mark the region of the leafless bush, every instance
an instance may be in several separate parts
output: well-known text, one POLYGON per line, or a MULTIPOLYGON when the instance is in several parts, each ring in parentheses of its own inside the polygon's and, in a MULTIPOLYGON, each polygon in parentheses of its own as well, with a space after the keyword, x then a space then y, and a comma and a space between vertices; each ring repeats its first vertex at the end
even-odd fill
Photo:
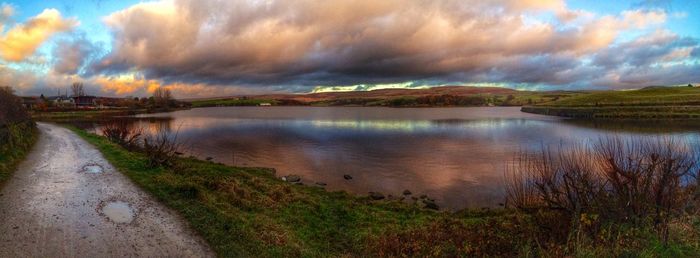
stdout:
POLYGON ((182 144, 177 142, 177 134, 171 134, 170 131, 164 128, 159 128, 156 134, 143 138, 143 151, 149 159, 149 166, 153 167, 164 166, 169 167, 174 165, 177 158, 177 153, 183 148, 182 144))
POLYGON ((112 142, 116 143, 125 148, 132 151, 139 149, 140 145, 140 141, 142 134, 142 129, 137 127, 132 126, 125 120, 116 120, 105 124, 101 130, 102 135, 108 138, 112 142))
POLYGON ((590 207, 594 202, 596 189, 600 188, 600 183, 593 168, 594 163, 590 160, 585 146, 574 146, 564 150, 556 151, 544 145, 538 153, 520 153, 516 162, 507 173, 508 184, 507 191, 509 204, 520 209, 529 210, 545 207, 570 213, 579 213, 586 207, 590 207))
POLYGON ((0 126, 6 125, 12 123, 23 123, 31 120, 25 109, 23 108, 22 101, 19 97, 15 96, 12 88, 4 86, 0 86, 0 126))
POLYGON ((545 145, 540 152, 532 153, 522 152, 506 172, 507 203, 511 206, 524 211, 540 211, 545 210, 565 213, 567 218, 575 224, 579 224, 581 216, 592 215, 600 221, 620 222, 638 224, 651 221, 658 229, 664 239, 668 238, 667 225, 670 218, 684 212, 684 207, 692 198, 698 182, 698 157, 697 146, 673 138, 622 138, 617 137, 600 139, 594 143, 560 148, 555 151, 545 145))

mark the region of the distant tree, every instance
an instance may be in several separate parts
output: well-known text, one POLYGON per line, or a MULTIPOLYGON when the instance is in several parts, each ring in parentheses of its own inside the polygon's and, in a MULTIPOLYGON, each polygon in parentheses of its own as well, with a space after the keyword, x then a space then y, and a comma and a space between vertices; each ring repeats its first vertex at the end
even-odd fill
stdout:
POLYGON ((512 95, 508 95, 506 98, 505 102, 508 103, 510 103, 516 98, 512 95))
POLYGON ((87 95, 85 93, 84 86, 82 82, 74 82, 71 87, 73 94, 73 96, 78 97, 87 95))
POLYGON ((171 91, 169 89, 160 87, 156 89, 153 94, 153 98, 154 104, 158 107, 162 107, 167 108, 171 105, 170 104, 173 99, 171 91))
POLYGON ((688 84, 688 87, 693 87, 693 85, 692 84, 688 84))

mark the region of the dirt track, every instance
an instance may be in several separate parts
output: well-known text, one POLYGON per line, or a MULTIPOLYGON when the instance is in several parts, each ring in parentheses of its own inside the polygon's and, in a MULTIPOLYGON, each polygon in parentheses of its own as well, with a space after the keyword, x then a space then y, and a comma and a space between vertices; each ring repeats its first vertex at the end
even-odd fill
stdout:
POLYGON ((0 191, 0 257, 211 257, 213 253, 203 240, 189 229, 186 223, 175 213, 165 207, 135 185, 111 166, 95 148, 67 129, 49 124, 39 124, 41 135, 34 149, 0 191))

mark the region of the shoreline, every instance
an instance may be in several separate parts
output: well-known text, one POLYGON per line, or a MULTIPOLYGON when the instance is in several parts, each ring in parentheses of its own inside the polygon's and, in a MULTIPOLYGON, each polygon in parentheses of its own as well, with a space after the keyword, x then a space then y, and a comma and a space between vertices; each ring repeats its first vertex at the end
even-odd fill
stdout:
POLYGON ((597 120, 605 120, 618 119, 646 121, 659 120, 676 120, 687 119, 700 120, 700 106, 616 106, 594 107, 578 107, 556 106, 523 106, 520 112, 535 114, 569 118, 597 120))
MULTIPOLYGON (((219 254, 242 256, 256 255, 269 256, 313 256, 320 253, 337 255, 350 254, 361 256, 376 253, 378 247, 373 245, 371 239, 406 230, 424 230, 425 222, 449 220, 454 227, 463 227, 465 223, 477 225, 493 219, 497 220, 514 215, 506 209, 488 211, 464 210, 455 212, 434 210, 420 207, 421 199, 414 205, 393 200, 375 198, 351 194, 343 191, 330 192, 312 185, 299 185, 279 179, 270 168, 234 167, 192 158, 177 158, 179 165, 175 168, 160 167, 147 168, 143 154, 128 151, 110 142, 105 138, 74 127, 67 127, 97 148, 115 168, 169 207, 181 213, 219 254), (282 242, 268 242, 270 236, 285 238, 282 242), (261 227, 271 232, 260 235, 261 227)), ((456 247, 451 243, 443 243, 429 248, 450 253, 456 247)), ((514 250, 492 250, 497 253, 506 254, 514 250)))
POLYGON ((665 244, 650 226, 629 224, 618 225, 613 229, 621 233, 610 235, 593 235, 606 243, 632 243, 609 246, 594 242, 565 240, 567 230, 575 232, 578 228, 548 228, 539 226, 543 219, 557 219, 561 214, 556 210, 527 211, 507 207, 487 210, 467 209, 456 211, 436 211, 419 206, 372 196, 361 196, 339 191, 333 193, 312 185, 297 185, 293 182, 280 180, 271 169, 259 168, 234 167, 199 159, 179 157, 173 166, 149 167, 146 154, 126 150, 102 137, 77 128, 68 126, 72 131, 97 148, 115 168, 167 206, 181 214, 220 256, 256 256, 269 257, 292 256, 375 256, 379 254, 394 256, 503 256, 541 255, 566 253, 572 243, 578 250, 593 256, 609 254, 658 254, 671 252, 676 255, 690 254, 696 251, 691 232, 675 231, 677 238, 670 247, 658 248, 665 244))

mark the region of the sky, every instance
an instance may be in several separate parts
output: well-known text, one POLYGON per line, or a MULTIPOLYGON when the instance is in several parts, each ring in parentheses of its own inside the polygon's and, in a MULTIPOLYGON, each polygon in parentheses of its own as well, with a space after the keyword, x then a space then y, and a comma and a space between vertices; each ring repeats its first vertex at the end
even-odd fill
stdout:
POLYGON ((187 98, 282 92, 294 93, 389 88, 418 88, 445 85, 495 86, 526 90, 634 89, 652 85, 671 85, 700 84, 700 0, 567 1, 561 0, 333 0, 171 0, 149 1, 109 0, 25 0, 0 3, 0 85, 12 86, 20 95, 54 95, 69 88, 73 82, 82 82, 90 95, 111 96, 147 96, 160 87, 171 89, 176 97, 187 98))

